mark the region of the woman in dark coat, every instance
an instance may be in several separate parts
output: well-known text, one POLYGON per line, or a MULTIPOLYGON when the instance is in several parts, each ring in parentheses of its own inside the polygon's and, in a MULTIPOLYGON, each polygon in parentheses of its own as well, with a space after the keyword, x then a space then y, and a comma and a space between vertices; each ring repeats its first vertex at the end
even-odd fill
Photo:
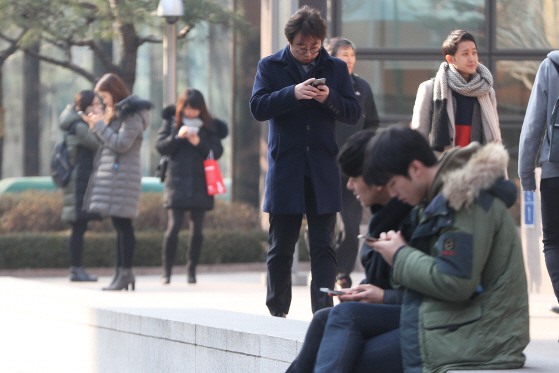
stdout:
POLYGON ((90 130, 88 125, 81 117, 82 113, 89 114, 96 105, 100 105, 100 101, 91 90, 85 90, 80 92, 74 97, 74 103, 67 106, 60 116, 59 121, 59 129, 65 133, 65 139, 71 163, 74 167, 67 185, 62 188, 63 194, 63 206, 61 220, 71 224, 71 232, 69 240, 69 247, 71 268, 69 277, 70 281, 97 281, 97 277, 89 275, 82 266, 82 259, 84 236, 89 220, 102 219, 99 214, 89 213, 82 209, 83 201, 90 176, 93 170, 93 164, 95 153, 99 145, 97 138, 90 130))
POLYGON ((196 89, 187 89, 178 98, 177 107, 171 106, 163 110, 162 115, 164 120, 156 141, 156 149, 163 155, 169 156, 167 171, 165 180, 164 205, 168 210, 168 226, 164 237, 162 251, 163 275, 161 280, 163 284, 169 284, 178 242, 178 234, 184 220, 185 211, 190 211, 190 242, 188 255, 188 283, 196 283, 196 271, 203 240, 203 223, 205 212, 212 209, 214 204, 214 197, 208 195, 203 162, 212 151, 214 159, 219 159, 224 151, 220 140, 227 136, 228 131, 227 126, 224 122, 210 116, 205 103, 203 95, 196 89))

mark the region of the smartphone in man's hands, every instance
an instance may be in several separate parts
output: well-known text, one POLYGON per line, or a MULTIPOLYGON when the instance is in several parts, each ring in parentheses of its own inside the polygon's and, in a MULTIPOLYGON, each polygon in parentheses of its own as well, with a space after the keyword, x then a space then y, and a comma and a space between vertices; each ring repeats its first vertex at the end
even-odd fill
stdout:
POLYGON ((335 295, 341 295, 346 294, 346 293, 342 291, 334 290, 327 288, 320 288, 320 291, 328 293, 335 295))
POLYGON ((368 242, 376 242, 380 239, 377 238, 365 235, 358 235, 357 238, 359 239, 363 239, 368 242))
POLYGON ((326 78, 319 78, 317 79, 310 84, 315 88, 321 85, 325 85, 326 78))

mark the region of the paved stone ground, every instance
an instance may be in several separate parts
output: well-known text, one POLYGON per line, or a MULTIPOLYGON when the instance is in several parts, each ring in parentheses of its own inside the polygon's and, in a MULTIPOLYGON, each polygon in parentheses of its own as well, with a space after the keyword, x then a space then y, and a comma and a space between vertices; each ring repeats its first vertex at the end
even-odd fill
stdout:
MULTIPOLYGON (((261 315, 269 315, 265 302, 266 288, 263 282, 265 271, 265 263, 250 264, 199 266, 197 278, 199 283, 192 285, 186 284, 186 267, 176 267, 170 285, 160 285, 160 267, 135 268, 136 280, 136 291, 115 293, 111 298, 111 306, 117 306, 169 308, 208 308, 226 310, 261 315)), ((559 358, 559 315, 550 312, 547 308, 556 301, 553 295, 530 294, 530 317, 531 341, 525 353, 550 357, 559 358)), ((88 270, 91 274, 100 275, 99 281, 95 283, 70 283, 67 278, 68 270, 52 269, 14 270, 0 270, 0 276, 11 276, 39 281, 57 286, 72 287, 91 291, 91 297, 100 294, 100 289, 109 283, 113 270, 109 268, 94 268, 88 270)), ((312 319, 309 286, 294 286, 292 303, 288 318, 296 320, 308 321, 312 319)), ((361 272, 356 272, 352 276, 355 283, 359 282, 365 275, 361 272)), ((308 271, 308 263, 299 263, 299 271, 308 271)))

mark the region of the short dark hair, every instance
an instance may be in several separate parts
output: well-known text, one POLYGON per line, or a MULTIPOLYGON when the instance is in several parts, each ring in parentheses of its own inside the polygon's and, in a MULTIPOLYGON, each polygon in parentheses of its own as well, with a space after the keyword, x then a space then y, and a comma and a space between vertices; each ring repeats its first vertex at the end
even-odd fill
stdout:
POLYGON ((422 162, 425 166, 430 167, 436 165, 438 161, 433 151, 430 147, 425 137, 415 130, 407 127, 394 126, 382 131, 371 140, 368 145, 365 153, 363 175, 364 181, 370 185, 372 184, 381 186, 386 184, 392 176, 401 175, 409 178, 408 170, 411 163, 415 160, 422 162))
POLYGON ((457 53, 458 44, 463 41, 471 41, 475 44, 477 49, 477 44, 473 35, 467 31, 463 30, 453 30, 447 37, 442 46, 442 50, 443 56, 449 55, 453 56, 457 53))
POLYGON ((93 90, 81 90, 74 98, 74 106, 76 111, 85 111, 85 109, 91 105, 92 105, 93 99, 94 101, 95 94, 93 90))
POLYGON ((342 146, 338 155, 337 160, 343 173, 347 176, 352 177, 357 177, 363 174, 363 169, 364 157, 368 142, 375 136, 376 130, 374 129, 365 129, 357 132, 350 136, 346 142, 342 146))
POLYGON ((301 32, 303 38, 310 36, 317 38, 323 41, 326 36, 327 28, 326 21, 321 16, 320 11, 319 11, 306 5, 302 7, 294 14, 290 17, 285 26, 284 32, 287 39, 292 45, 295 35, 301 32))
POLYGON ((350 46, 353 50, 355 53, 356 49, 355 44, 348 39, 341 37, 336 37, 331 39, 330 39, 325 47, 328 52, 331 56, 336 56, 339 48, 343 46, 350 46))

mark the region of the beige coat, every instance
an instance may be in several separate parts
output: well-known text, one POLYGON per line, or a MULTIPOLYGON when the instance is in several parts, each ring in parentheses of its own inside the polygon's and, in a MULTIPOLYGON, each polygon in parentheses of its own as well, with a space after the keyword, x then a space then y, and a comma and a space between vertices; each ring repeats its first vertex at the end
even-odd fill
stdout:
POLYGON ((135 218, 138 213, 141 190, 141 163, 140 150, 143 137, 143 132, 149 124, 149 114, 148 110, 152 107, 149 101, 139 99, 135 96, 130 96, 117 104, 115 108, 115 117, 108 125, 103 121, 96 122, 92 131, 100 140, 102 144, 98 150, 94 166, 94 171, 90 179, 84 202, 84 208, 91 212, 97 212, 104 216, 111 216, 125 218, 135 218))
MULTIPOLYGON (((411 128, 418 130, 421 133, 429 140, 431 129, 431 125, 433 110, 433 93, 434 81, 431 79, 424 82, 419 86, 413 111, 413 115, 411 124, 411 128)), ((447 105, 447 110, 449 121, 449 131, 451 143, 445 150, 449 149, 455 146, 455 101, 452 95, 451 89, 447 86, 446 98, 448 96, 447 105)), ((494 128, 493 132, 498 134, 498 140, 493 137, 490 125, 482 112, 482 122, 484 137, 487 144, 496 140, 501 143, 500 128, 494 128)), ((491 88, 490 95, 490 99, 495 112, 495 117, 498 118, 495 91, 491 88)))

